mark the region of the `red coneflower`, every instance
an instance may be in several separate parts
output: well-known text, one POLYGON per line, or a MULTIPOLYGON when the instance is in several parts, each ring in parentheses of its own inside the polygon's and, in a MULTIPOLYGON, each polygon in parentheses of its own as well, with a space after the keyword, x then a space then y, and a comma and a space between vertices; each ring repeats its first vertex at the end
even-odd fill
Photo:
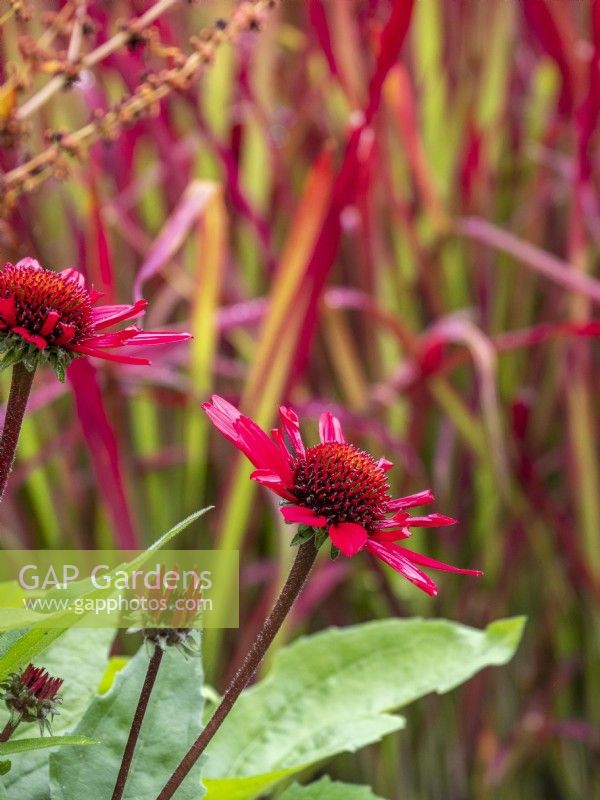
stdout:
POLYGON ((92 307, 102 294, 86 287, 84 276, 74 268, 57 272, 43 268, 35 259, 25 258, 14 265, 6 263, 0 274, 0 369, 21 362, 31 371, 43 363, 49 363, 55 370, 60 380, 64 380, 65 369, 75 357, 86 355, 126 364, 149 365, 148 359, 108 351, 130 345, 152 345, 172 343, 189 339, 190 335, 186 333, 146 332, 133 325, 117 332, 107 333, 106 329, 118 323, 139 318, 144 312, 148 302, 141 300, 131 305, 115 305, 92 307))
POLYGON ((0 696, 11 713, 11 719, 2 738, 7 739, 21 722, 38 722, 42 735, 45 729, 50 732, 50 724, 52 719, 58 712, 58 708, 62 700, 58 693, 63 684, 63 679, 51 677, 45 669, 29 664, 25 670, 20 673, 12 673, 0 686, 0 696))
POLYGON ((405 548, 396 542, 410 537, 413 527, 435 527, 453 524, 456 520, 437 513, 412 517, 406 510, 434 501, 431 490, 396 499, 391 497, 386 474, 393 465, 384 458, 377 459, 346 441, 339 420, 328 412, 320 416, 320 444, 306 449, 301 436, 298 417, 289 407, 280 407, 281 428, 273 429, 271 438, 250 419, 221 397, 215 396, 202 406, 213 423, 255 466, 252 478, 284 499, 280 510, 286 522, 299 524, 301 528, 293 543, 305 541, 314 535, 318 547, 328 534, 335 554, 339 551, 349 558, 364 549, 391 566, 419 588, 431 595, 437 594, 437 586, 419 567, 425 567, 464 574, 481 575, 481 571, 456 568, 405 548), (291 451, 285 443, 285 434, 291 444, 291 451))

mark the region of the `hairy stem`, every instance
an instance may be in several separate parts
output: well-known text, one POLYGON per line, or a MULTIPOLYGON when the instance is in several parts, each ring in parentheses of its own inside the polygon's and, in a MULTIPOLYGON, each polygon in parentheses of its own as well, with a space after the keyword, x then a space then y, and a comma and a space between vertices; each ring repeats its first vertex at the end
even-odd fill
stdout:
POLYGON ((34 376, 34 371, 28 371, 21 362, 13 366, 12 379, 2 435, 0 439, 0 500, 1 502, 14 461, 16 449, 23 419, 34 376))
POLYGON ((124 752, 121 765, 111 800, 122 800, 134 753, 150 698, 164 653, 161 647, 155 646, 148 668, 124 752))
POLYGON ((15 731, 19 725, 19 721, 15 722, 11 720, 9 720, 2 731, 0 733, 0 743, 7 742, 15 731))
POLYGON ((316 559, 317 551, 313 539, 300 545, 288 577, 273 608, 256 637, 240 668, 229 685, 218 707, 202 732, 191 747, 157 798, 157 800, 170 800, 214 736, 229 713, 241 693, 255 673, 267 650, 281 627, 306 580, 316 559))

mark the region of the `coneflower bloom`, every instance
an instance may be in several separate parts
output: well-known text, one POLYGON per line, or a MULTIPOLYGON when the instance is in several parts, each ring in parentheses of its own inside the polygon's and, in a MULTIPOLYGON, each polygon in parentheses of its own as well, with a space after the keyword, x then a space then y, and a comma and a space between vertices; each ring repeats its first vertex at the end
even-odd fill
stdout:
POLYGON ((481 575, 481 571, 456 568, 405 548, 396 542, 409 538, 412 528, 445 526, 457 522, 453 518, 434 513, 423 516, 410 516, 408 509, 433 502, 434 496, 430 490, 399 498, 392 498, 386 474, 393 465, 385 458, 376 459, 351 443, 346 442, 340 421, 330 413, 321 414, 319 425, 320 444, 306 448, 301 437, 298 417, 291 408, 283 406, 279 410, 281 427, 273 430, 270 437, 254 422, 221 397, 215 396, 202 406, 213 423, 254 465, 253 479, 282 498, 281 512, 286 522, 300 524, 299 534, 293 542, 305 541, 315 534, 315 543, 319 546, 328 534, 335 554, 338 550, 349 558, 364 549, 392 567, 419 588, 431 595, 437 594, 436 584, 418 567, 423 567, 471 575, 481 575))
POLYGON ((102 294, 86 287, 84 276, 74 268, 58 272, 44 268, 34 259, 26 258, 13 265, 8 262, 0 272, 0 370, 21 361, 30 371, 45 362, 54 368, 59 378, 63 381, 66 368, 77 356, 93 356, 118 363, 146 365, 150 363, 147 358, 112 352, 132 345, 139 346, 166 344, 190 339, 188 333, 148 332, 131 325, 117 332, 105 332, 113 325, 139 318, 145 311, 148 302, 140 300, 130 305, 117 305, 93 306, 102 294))
POLYGON ((51 677, 45 669, 29 664, 26 669, 19 673, 12 673, 0 686, 0 696, 11 713, 11 726, 13 731, 22 722, 38 722, 42 735, 46 729, 50 732, 50 724, 52 719, 58 712, 58 708, 62 701, 58 693, 63 684, 63 679, 51 677))

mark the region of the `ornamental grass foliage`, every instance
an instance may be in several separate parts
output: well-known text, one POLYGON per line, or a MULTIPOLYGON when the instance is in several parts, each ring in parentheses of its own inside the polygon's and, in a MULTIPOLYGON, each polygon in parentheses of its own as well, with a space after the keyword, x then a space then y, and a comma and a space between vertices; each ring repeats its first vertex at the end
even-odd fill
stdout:
MULTIPOLYGON (((8 551, 123 550, 124 569, 134 570, 161 549, 239 551, 240 628, 202 630, 205 602, 230 610, 239 589, 232 576, 209 587, 158 585, 148 595, 155 609, 131 614, 123 631, 79 625, 71 614, 62 628, 10 623, 10 609, 0 608, 0 800, 259 800, 394 800, 575 798, 600 796, 600 672, 597 625, 600 590, 598 419, 598 121, 600 109, 600 5, 596 3, 414 0, 121 0, 11 0, 0 7, 0 554, 10 562, 8 551)), ((73 596, 90 598, 88 584, 70 586, 73 596)))

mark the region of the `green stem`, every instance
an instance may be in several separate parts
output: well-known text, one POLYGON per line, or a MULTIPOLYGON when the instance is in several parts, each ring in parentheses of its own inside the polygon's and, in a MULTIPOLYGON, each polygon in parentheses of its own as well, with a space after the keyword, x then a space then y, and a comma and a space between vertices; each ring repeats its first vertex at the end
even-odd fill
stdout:
POLYGON ((22 363, 17 363, 13 368, 12 379, 2 435, 0 439, 0 502, 3 496, 14 461, 16 449, 23 419, 34 376, 34 371, 28 371, 22 363))
POLYGON ((285 584, 273 608, 256 637, 240 668, 232 680, 223 697, 220 704, 198 738, 191 747, 157 798, 157 800, 170 800, 214 736, 229 713, 241 693, 255 673, 266 652, 282 625, 306 581, 314 563, 318 552, 312 539, 299 546, 297 554, 285 584))

